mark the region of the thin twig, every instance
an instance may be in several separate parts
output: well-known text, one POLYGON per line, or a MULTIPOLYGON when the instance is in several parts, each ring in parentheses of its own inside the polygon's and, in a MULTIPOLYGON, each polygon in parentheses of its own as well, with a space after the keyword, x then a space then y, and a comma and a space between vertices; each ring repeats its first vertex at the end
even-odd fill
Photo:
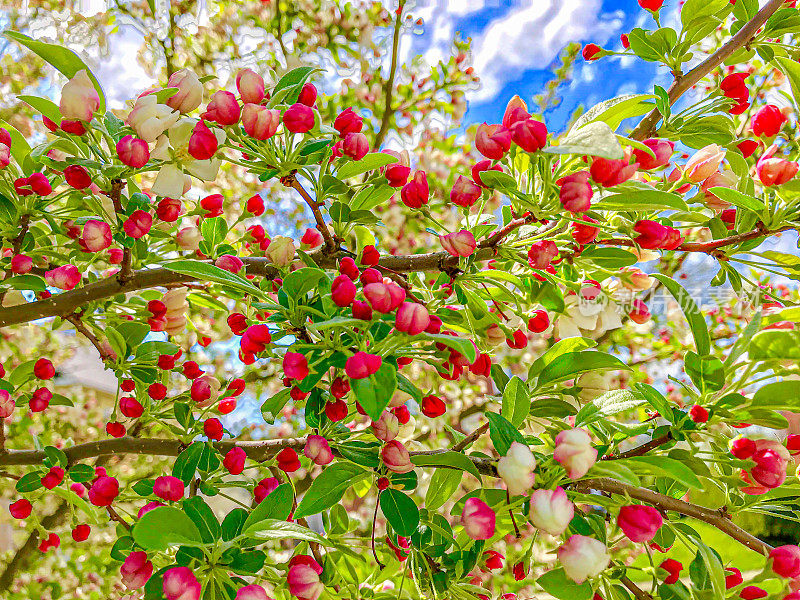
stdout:
POLYGON ((673 438, 671 432, 659 437, 660 438, 655 438, 639 446, 618 454, 610 454, 603 456, 601 460, 617 460, 640 456, 644 455, 651 450, 661 446, 672 440, 673 438))
POLYGON ((316 227, 323 237, 324 243, 323 253, 332 254, 336 249, 336 242, 331 234, 319 208, 320 204, 313 199, 294 175, 283 177, 282 181, 285 186, 294 188, 301 196, 311 209, 316 223, 316 227))
POLYGON ((637 599, 642 600, 652 600, 653 596, 646 592, 641 589, 635 584, 626 576, 622 576, 619 580, 637 599))
POLYGON ((73 324, 76 330, 89 340, 99 353, 102 360, 112 362, 116 359, 105 349, 99 339, 87 328, 76 314, 65 317, 66 320, 73 324))
POLYGON ((390 66, 389 75, 385 83, 384 92, 385 99, 383 112, 381 120, 381 125, 374 142, 373 147, 378 149, 384 140, 388 132, 389 128, 391 115, 393 114, 392 103, 394 88, 394 83, 398 65, 399 48, 399 44, 405 0, 400 0, 396 14, 396 19, 393 33, 391 62, 390 66))

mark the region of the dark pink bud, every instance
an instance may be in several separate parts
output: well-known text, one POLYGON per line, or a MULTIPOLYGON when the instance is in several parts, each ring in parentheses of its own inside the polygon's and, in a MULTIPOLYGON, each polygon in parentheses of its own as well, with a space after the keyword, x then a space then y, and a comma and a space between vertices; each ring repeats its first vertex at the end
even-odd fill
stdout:
POLYGON ((298 103, 305 105, 309 107, 313 107, 316 101, 318 95, 316 87, 310 83, 306 83, 302 88, 298 98, 298 103))
POLYGON ((224 434, 224 429, 220 420, 216 418, 210 418, 205 420, 203 427, 204 435, 211 440, 217 441, 221 440, 224 434))
POLYGON ((343 138, 341 148, 342 154, 351 158, 354 160, 361 160, 369 151, 369 143, 365 135, 361 133, 349 133, 343 138))
POLYGON ((120 411, 124 416, 131 418, 139 418, 143 413, 144 409, 141 403, 133 397, 124 397, 119 401, 120 411))
POLYGON ((348 358, 345 365, 345 371, 348 377, 352 379, 363 379, 377 372, 382 363, 382 358, 379 356, 361 351, 348 358))
POLYGON ((207 106, 206 111, 203 115, 203 118, 217 123, 224 126, 234 124, 238 122, 241 114, 241 109, 234 94, 227 91, 219 90, 213 94, 211 100, 207 106))
POLYGON ((629 160, 625 158, 615 160, 595 157, 590 167, 590 173, 593 180, 597 183, 606 187, 613 187, 630 179, 636 172, 638 167, 638 163, 629 164, 629 160))
POLYGON ((395 324, 396 329, 411 335, 416 335, 426 330, 430 323, 430 319, 428 311, 424 305, 413 302, 403 302, 397 310, 395 324))
POLYGON ((751 119, 751 128, 755 136, 760 137, 772 137, 778 134, 783 125, 788 119, 776 105, 766 105, 759 110, 751 119))
POLYGON ((294 449, 286 447, 276 455, 277 467, 287 473, 293 472, 297 470, 301 467, 297 453, 294 449))
POLYGON ((641 542, 647 542, 652 540, 663 523, 663 518, 659 511, 651 506, 639 505, 628 505, 621 508, 618 516, 617 523, 627 537, 632 541, 636 543, 641 542))
POLYGON ((332 281, 332 298, 335 304, 340 307, 350 306, 355 298, 356 291, 356 287, 351 278, 346 275, 339 275, 332 281))
POLYGON ((464 207, 472 207, 482 194, 481 188, 471 180, 463 176, 459 176, 452 188, 450 194, 450 201, 457 205, 464 207))
POLYGON ((29 500, 22 498, 9 505, 9 511, 13 518, 18 519, 26 519, 32 513, 32 505, 29 500))
POLYGON ((547 268, 558 254, 558 249, 555 243, 549 240, 542 240, 533 243, 528 252, 528 261, 530 266, 535 269, 543 270, 547 268))
POLYGON ((186 567, 173 567, 164 573, 163 580, 163 590, 166 600, 199 600, 201 593, 201 585, 191 570, 186 567))
POLYGON ((299 381, 304 379, 308 376, 309 372, 307 359, 303 354, 295 352, 288 352, 284 355, 283 362, 283 368, 285 376, 299 381))
POLYGON ((543 123, 534 119, 528 119, 515 122, 510 129, 512 141, 516 144, 523 150, 527 152, 536 152, 545 146, 547 141, 547 128, 543 123))
POLYGON ((560 201, 565 210, 575 213, 588 211, 591 205, 590 203, 593 193, 592 188, 589 182, 589 172, 584 170, 567 176, 559 180, 558 184, 561 185, 560 194, 560 201))
POLYGON ((13 274, 24 274, 30 272, 33 267, 33 261, 31 257, 21 254, 16 254, 11 261, 11 269, 13 274))
POLYGON ((195 160, 207 160, 213 157, 218 148, 218 142, 217 138, 207 125, 201 119, 195 126, 188 142, 188 152, 195 160))
POLYGON ((419 208, 429 202, 429 187, 425 171, 416 171, 411 181, 404 185, 401 191, 401 199, 404 204, 411 208, 419 208))
POLYGON ((333 124, 334 129, 339 133, 340 137, 344 138, 348 133, 360 133, 363 126, 363 118, 352 110, 352 108, 347 108, 336 117, 333 124))
POLYGON ((73 188, 79 190, 84 189, 90 186, 92 182, 91 177, 88 172, 83 166, 77 165, 69 165, 63 171, 65 178, 67 184, 73 188))
POLYGON ((147 558, 147 554, 143 551, 138 551, 130 554, 121 565, 120 570, 122 578, 122 582, 128 590, 134 590, 142 588, 152 576, 153 570, 153 565, 147 558))
POLYGON ((244 265, 243 261, 239 258, 232 255, 226 254, 217 258, 214 263, 217 267, 235 274, 239 273, 244 265))
POLYGON ((152 226, 153 219, 150 214, 142 210, 135 210, 123 224, 123 229, 128 236, 135 239, 139 239, 148 233, 152 226))
POLYGON ((498 124, 490 125, 484 123, 478 127, 475 138, 475 146, 478 151, 487 158, 493 160, 500 160, 510 148, 512 140, 510 131, 502 125, 498 124))
POLYGON ((642 143, 652 150, 655 156, 652 156, 643 150, 637 149, 633 149, 633 155, 640 169, 647 170, 657 169, 668 165, 671 157, 674 151, 674 142, 656 138, 649 138, 642 143))
POLYGON ((236 475, 241 474, 244 469, 246 458, 246 452, 241 448, 235 447, 228 451, 223 460, 223 465, 231 474, 236 475))
POLYGON ((170 476, 161 476, 155 479, 153 493, 160 498, 166 501, 177 501, 183 498, 184 492, 184 485, 182 481, 176 477, 170 476))
POLYGON ((294 133, 305 133, 309 131, 314 127, 315 121, 315 116, 313 110, 306 104, 298 102, 286 109, 283 115, 283 122, 289 132, 294 133))

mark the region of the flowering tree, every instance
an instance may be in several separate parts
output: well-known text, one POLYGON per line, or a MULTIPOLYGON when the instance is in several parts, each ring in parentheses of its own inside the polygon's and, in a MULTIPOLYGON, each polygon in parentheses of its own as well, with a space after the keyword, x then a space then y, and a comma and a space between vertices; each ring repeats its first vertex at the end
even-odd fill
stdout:
MULTIPOLYGON (((107 110, 104 92, 83 60, 64 48, 9 31, 5 36, 47 61, 67 78, 58 102, 28 96, 48 132, 34 147, 13 127, 0 129, 0 230, 5 239, 0 326, 11 333, 33 321, 38 328, 74 330, 94 347, 119 387, 103 434, 81 443, 32 430, 70 400, 52 389, 60 358, 58 347, 27 360, 9 356, 0 383, 0 476, 14 486, 9 512, 32 532, 25 546, 58 553, 66 530, 82 553, 108 552, 94 574, 117 584, 116 597, 179 600, 213 599, 500 598, 623 599, 800 598, 800 548, 791 544, 774 547, 736 523, 750 514, 800 520, 794 457, 800 453, 796 295, 762 274, 798 277, 797 253, 762 248, 763 242, 799 228, 796 126, 790 119, 800 97, 800 70, 792 43, 800 29, 799 10, 782 0, 687 0, 680 10, 680 30, 659 26, 661 2, 640 0, 657 27, 630 31, 616 53, 591 44, 582 49, 586 61, 621 53, 668 66, 675 78, 669 89, 608 100, 590 109, 562 133, 553 133, 515 96, 495 124, 481 124, 473 137, 478 159, 466 165, 467 148, 435 184, 419 164, 380 146, 403 112, 392 101, 403 2, 389 24, 395 52, 380 120, 359 101, 343 109, 317 94, 315 65, 294 67, 270 84, 254 68, 239 69, 230 88, 206 93, 212 81, 190 69, 171 69, 163 85, 135 97, 124 114, 107 110), (266 235, 268 196, 245 194, 217 178, 223 165, 284 190, 313 217, 313 226, 295 237, 266 235), (711 284, 750 294, 747 307, 705 310, 680 283, 680 267, 694 254, 719 265, 711 284), (266 423, 280 423, 282 434, 260 439, 224 427, 224 416, 256 390, 266 423), (680 367, 668 384, 650 371, 660 357, 680 367), (234 340, 236 357, 214 360, 214 344, 234 340), (146 469, 125 467, 128 454, 155 458, 146 469), (651 315, 649 301, 666 293, 673 304, 651 315), (695 85, 704 89, 693 104, 676 104, 695 85), (781 93, 793 108, 783 111, 768 100, 781 93), (99 530, 114 534, 107 548, 96 542, 99 530), (41 509, 57 498, 59 509, 45 517, 41 509)), ((10 594, 32 595, 12 585, 19 553, 6 566, 0 583, 10 594)), ((411 78, 400 106, 425 88, 411 78)))

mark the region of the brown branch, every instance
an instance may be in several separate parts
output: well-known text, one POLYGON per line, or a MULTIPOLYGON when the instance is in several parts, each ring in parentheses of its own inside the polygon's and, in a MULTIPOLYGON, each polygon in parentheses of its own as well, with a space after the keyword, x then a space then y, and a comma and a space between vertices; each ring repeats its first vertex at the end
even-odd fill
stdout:
MULTIPOLYGON (((764 7, 719 49, 690 71, 684 75, 676 77, 668 91, 670 105, 674 104, 680 96, 690 89, 709 73, 737 51, 751 41, 759 29, 766 21, 774 13, 783 5, 785 0, 770 0, 764 7)), ((648 138, 655 132, 655 127, 662 115, 655 108, 644 117, 630 135, 631 139, 642 140, 648 138)))
POLYGON ((622 576, 619 580, 634 596, 636 598, 640 600, 652 600, 653 596, 640 588, 634 583, 626 576, 622 576))
POLYGON ((512 220, 507 225, 493 233, 491 236, 481 241, 478 245, 479 248, 494 248, 510 233, 522 226, 534 222, 535 218, 531 215, 527 215, 527 216, 512 220))
MULTIPOLYGON (((121 201, 121 195, 126 183, 118 179, 114 179, 111 184, 111 188, 109 195, 115 210, 118 219, 122 219, 124 212, 121 201)), ((131 278, 131 272, 132 252, 131 248, 124 247, 120 269, 117 275, 117 279, 123 284, 131 278)))
POLYGON ((104 349, 99 339, 85 326, 77 315, 77 314, 66 316, 65 320, 66 320, 73 324, 76 330, 89 340, 99 353, 101 358, 100 360, 113 362, 114 358, 109 352, 104 349))
POLYGON ((644 455, 651 450, 660 447, 673 439, 671 432, 659 437, 660 438, 655 438, 639 446, 618 454, 610 454, 603 456, 601 460, 617 460, 640 456, 644 455))
POLYGON ((295 175, 291 175, 282 178, 282 182, 286 187, 291 187, 297 191, 311 209, 316 223, 316 227, 321 234, 324 240, 323 254, 328 254, 335 253, 337 245, 326 224, 319 208, 321 204, 315 201, 308 193, 302 185, 297 179, 295 175))
POLYGON ((710 509, 667 496, 647 489, 629 485, 609 478, 598 478, 575 482, 570 486, 573 490, 582 492, 599 491, 625 496, 644 502, 662 510, 673 511, 706 522, 747 547, 764 555, 770 554, 772 547, 733 523, 727 515, 727 511, 710 509))
POLYGON ((451 449, 453 451, 463 451, 468 447, 490 428, 490 424, 487 422, 476 429, 459 442, 453 445, 451 449))
POLYGON ((396 20, 393 34, 391 64, 390 65, 389 75, 384 88, 385 101, 383 113, 381 119, 381 124, 373 145, 374 149, 379 149, 388 132, 392 113, 392 102, 394 90, 394 83, 397 71, 399 50, 399 42, 402 25, 403 9, 405 4, 405 0, 400 0, 396 15, 396 20))

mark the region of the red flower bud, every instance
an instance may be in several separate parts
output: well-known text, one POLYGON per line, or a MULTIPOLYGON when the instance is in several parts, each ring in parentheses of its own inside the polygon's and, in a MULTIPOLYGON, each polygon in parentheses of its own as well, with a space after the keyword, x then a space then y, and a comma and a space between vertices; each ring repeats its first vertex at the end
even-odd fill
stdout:
POLYGON ((176 222, 182 211, 182 206, 180 200, 169 198, 163 198, 158 204, 156 210, 156 214, 161 221, 170 222, 176 222))
POLYGON ((63 171, 65 178, 67 184, 75 189, 84 189, 90 186, 92 182, 91 177, 88 172, 83 166, 77 165, 69 165, 63 171))
POLYGON ((416 171, 412 179, 404 185, 401 191, 401 199, 404 204, 410 208, 419 208, 429 202, 429 187, 425 171, 416 171))
POLYGON ((335 304, 340 307, 350 306, 355 298, 356 291, 356 287, 352 280, 346 275, 339 275, 332 281, 332 298, 335 304))
POLYGON ((205 112, 201 118, 213 121, 223 126, 238 123, 241 113, 241 109, 234 94, 227 91, 219 90, 213 94, 211 100, 208 104, 205 112))
POLYGON ((547 141, 547 127, 541 122, 534 119, 527 119, 516 122, 512 125, 510 131, 512 141, 516 144, 523 150, 527 152, 536 152, 545 146, 547 141))
POLYGON ((198 121, 193 130, 188 143, 188 152, 195 160, 207 160, 212 158, 218 149, 218 139, 203 121, 198 121))
POLYGON ((423 396, 420 408, 423 414, 428 417, 433 418, 443 415, 446 411, 446 406, 443 400, 437 396, 433 395, 423 396))
POLYGON ((297 453, 294 449, 286 447, 276 455, 277 467, 287 473, 293 472, 299 469, 301 465, 297 453))
POLYGON ((200 207, 207 211, 203 216, 206 218, 211 218, 223 215, 224 197, 220 194, 212 194, 201 199, 200 203, 200 207))
POLYGON ((352 110, 352 108, 347 108, 336 117, 333 124, 334 129, 339 133, 340 137, 345 138, 350 133, 360 133, 363 126, 363 118, 352 110))
POLYGON ((560 193, 560 201, 565 210, 575 213, 584 212, 590 209, 590 203, 593 193, 591 185, 589 182, 589 172, 584 170, 571 174, 560 179, 557 183, 561 186, 560 193))
POLYGON ((236 475, 240 474, 243 472, 246 461, 246 452, 241 448, 235 447, 228 451, 223 460, 223 465, 231 474, 236 475))
POLYGON ((382 358, 379 356, 360 351, 348 358, 345 365, 345 371, 348 377, 352 379, 363 379, 373 374, 378 371, 382 364, 382 358))
POLYGON ((150 214, 142 210, 135 210, 123 224, 123 229, 128 236, 136 239, 140 239, 149 232, 152 226, 153 219, 150 214))
POLYGON ((298 102, 287 108, 282 117, 284 125, 290 133, 305 133, 311 130, 315 124, 315 116, 313 110, 306 104, 298 102))
POLYGON ((601 52, 602 52, 602 48, 597 45, 593 43, 589 43, 584 46, 582 50, 582 56, 584 60, 588 61, 597 60, 596 55, 601 52))
POLYGON ((477 184, 463 176, 459 176, 452 188, 450 194, 450 200, 455 204, 462 207, 470 207, 474 205, 477 200, 482 196, 481 188, 477 184))
POLYGON ((475 146, 478 151, 488 159, 496 160, 500 160, 510 148, 512 140, 511 132, 505 127, 499 124, 490 125, 483 123, 478 127, 475 138, 475 146))

